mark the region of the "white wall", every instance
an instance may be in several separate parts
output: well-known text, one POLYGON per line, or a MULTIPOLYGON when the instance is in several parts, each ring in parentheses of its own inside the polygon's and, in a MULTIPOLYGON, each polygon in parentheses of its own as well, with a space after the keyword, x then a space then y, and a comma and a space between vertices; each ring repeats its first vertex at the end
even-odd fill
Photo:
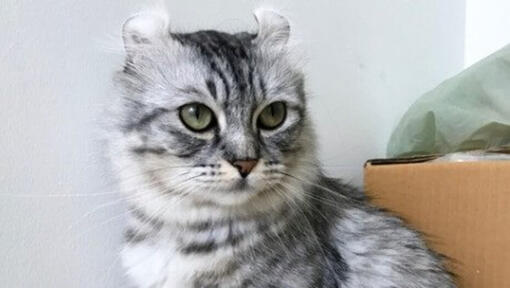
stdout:
POLYGON ((510 1, 502 0, 466 0, 466 22, 465 67, 469 66, 482 59, 506 45, 510 43, 510 19, 509 15, 510 9, 510 1))
MULTIPOLYGON (((121 47, 119 30, 123 19, 139 9, 140 1, 132 0, 49 1, 3 0, 0 5, 0 145, 0 277, 1 287, 122 287, 117 252, 124 221, 122 202, 100 207, 119 198, 115 194, 93 195, 89 193, 110 193, 114 190, 102 156, 102 144, 96 132, 103 105, 113 96, 110 92, 110 75, 123 58, 115 50, 121 47), (55 193, 76 195, 72 197, 50 196, 55 193)), ((321 156, 331 174, 342 175, 359 185, 362 165, 367 158, 384 156, 385 146, 391 130, 407 107, 421 94, 460 69, 463 63, 464 27, 464 1, 422 0, 391 0, 293 1, 275 1, 275 5, 293 20, 293 30, 301 41, 309 59, 307 67, 312 110, 321 143, 321 156)), ((169 2, 174 25, 181 30, 210 27, 230 30, 237 27, 256 29, 250 11, 261 2, 244 0, 214 1, 187 0, 169 2)))

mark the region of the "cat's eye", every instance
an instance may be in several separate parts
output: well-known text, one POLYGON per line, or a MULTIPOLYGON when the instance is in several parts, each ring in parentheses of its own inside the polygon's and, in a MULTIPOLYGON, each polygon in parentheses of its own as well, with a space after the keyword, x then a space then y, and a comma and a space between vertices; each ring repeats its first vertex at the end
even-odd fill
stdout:
POLYGON ((275 129, 281 125, 284 121, 286 117, 286 106, 284 102, 274 102, 263 109, 258 118, 257 123, 260 128, 270 130, 275 129))
POLYGON ((198 103, 191 103, 182 106, 179 110, 179 115, 181 120, 186 127, 191 130, 197 132, 202 132, 210 128, 214 123, 214 117, 213 113, 210 108, 202 104, 198 103))

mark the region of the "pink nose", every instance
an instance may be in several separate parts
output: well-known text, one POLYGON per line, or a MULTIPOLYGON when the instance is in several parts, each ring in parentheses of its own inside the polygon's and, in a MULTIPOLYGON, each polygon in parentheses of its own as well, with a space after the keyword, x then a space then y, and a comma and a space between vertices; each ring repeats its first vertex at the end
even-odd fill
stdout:
POLYGON ((241 177, 246 178, 250 173, 256 165, 258 163, 258 159, 254 160, 252 159, 248 159, 250 160, 236 160, 233 162, 232 163, 233 166, 237 168, 241 176, 241 177))

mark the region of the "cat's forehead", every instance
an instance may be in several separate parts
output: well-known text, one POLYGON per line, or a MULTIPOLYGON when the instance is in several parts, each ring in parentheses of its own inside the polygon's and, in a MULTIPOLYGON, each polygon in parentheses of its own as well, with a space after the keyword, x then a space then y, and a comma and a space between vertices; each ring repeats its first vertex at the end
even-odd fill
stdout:
POLYGON ((247 58, 246 50, 250 49, 254 46, 252 41, 256 38, 256 34, 252 34, 247 32, 242 32, 234 34, 215 30, 201 30, 196 32, 186 33, 171 33, 171 37, 181 43, 182 45, 194 47, 200 50, 207 56, 221 56, 226 57, 228 56, 240 58, 247 58))
POLYGON ((191 50, 192 59, 188 58, 189 63, 183 63, 196 72, 192 79, 194 88, 206 93, 217 102, 233 108, 239 104, 245 105, 256 102, 264 96, 267 84, 259 65, 262 60, 253 41, 257 35, 245 32, 233 34, 212 30, 204 30, 191 33, 170 34, 172 38, 178 42, 186 50, 191 50))
MULTIPOLYGON (((273 27, 266 23, 255 33, 244 32, 230 33, 214 30, 203 30, 186 33, 177 33, 162 29, 150 33, 136 25, 136 20, 133 25, 126 23, 125 38, 128 55, 124 76, 131 92, 143 94, 144 101, 152 106, 163 106, 172 109, 191 102, 201 102, 210 106, 216 106, 217 110, 225 110, 229 111, 250 109, 276 101, 295 102, 295 105, 304 105, 301 74, 288 57, 286 42, 288 26, 273 27)), ((152 28, 160 26, 152 24, 152 28)))
POLYGON ((245 33, 232 34, 213 30, 203 30, 191 33, 170 34, 170 37, 178 42, 178 44, 187 50, 191 50, 195 61, 199 60, 214 73, 220 72, 233 74, 234 77, 239 77, 243 75, 238 75, 248 68, 253 68, 255 60, 255 47, 252 42, 256 35, 245 33))

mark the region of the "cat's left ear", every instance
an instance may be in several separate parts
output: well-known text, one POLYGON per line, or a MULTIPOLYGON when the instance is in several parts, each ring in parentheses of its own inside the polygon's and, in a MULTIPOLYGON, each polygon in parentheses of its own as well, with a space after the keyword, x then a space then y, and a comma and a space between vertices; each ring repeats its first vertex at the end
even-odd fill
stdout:
POLYGON ((283 16, 271 10, 263 9, 258 9, 254 11, 254 15, 258 24, 258 31, 257 36, 255 40, 258 45, 267 47, 268 48, 275 48, 280 49, 285 47, 289 39, 290 35, 290 25, 288 20, 283 16))
POLYGON ((122 33, 125 48, 128 54, 129 54, 139 49, 145 45, 151 44, 157 41, 161 41, 169 33, 168 20, 166 16, 153 13, 142 13, 130 17, 123 25, 122 33))

